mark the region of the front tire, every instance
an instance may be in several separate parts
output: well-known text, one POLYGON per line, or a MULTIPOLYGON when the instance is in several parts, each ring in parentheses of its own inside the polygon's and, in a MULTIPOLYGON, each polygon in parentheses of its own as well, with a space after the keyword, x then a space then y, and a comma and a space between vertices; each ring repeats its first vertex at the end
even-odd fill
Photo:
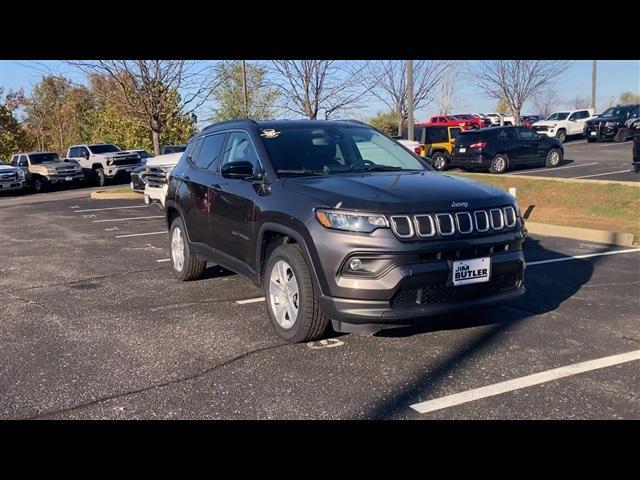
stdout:
POLYGON ((507 170, 508 166, 508 159, 506 155, 502 154, 497 154, 491 161, 489 171, 493 174, 502 174, 507 170))
POLYGON ((279 336, 291 343, 305 342, 317 339, 323 336, 329 324, 329 318, 324 315, 319 305, 318 293, 312 281, 310 271, 300 249, 297 244, 286 244, 274 249, 267 262, 263 279, 263 288, 265 293, 267 314, 274 329, 279 336))
POLYGON ((561 129, 556 134, 556 138, 560 143, 564 143, 566 141, 567 135, 565 130, 561 129))
POLYGON ((48 187, 48 183, 46 179, 44 177, 36 176, 33 180, 33 189, 35 193, 43 193, 47 191, 48 187))
POLYGON ((182 281, 188 281, 200 278, 206 266, 206 262, 198 260, 194 257, 190 251, 186 235, 183 221, 180 217, 176 217, 172 222, 169 234, 172 270, 175 276, 182 281))
POLYGON ((95 185, 99 187, 103 187, 105 185, 106 181, 106 174, 105 176, 104 171, 102 168, 98 168, 94 170, 94 177, 95 185))
POLYGON ((628 138, 628 129, 624 128, 620 128, 616 134, 614 138, 614 141, 618 143, 625 142, 628 138))
POLYGON ((562 160, 562 153, 559 149, 553 148, 547 154, 545 163, 546 167, 551 168, 558 166, 562 160))
POLYGON ((445 170, 447 166, 447 159, 443 152, 437 152, 432 155, 433 166, 436 170, 441 171, 445 170))

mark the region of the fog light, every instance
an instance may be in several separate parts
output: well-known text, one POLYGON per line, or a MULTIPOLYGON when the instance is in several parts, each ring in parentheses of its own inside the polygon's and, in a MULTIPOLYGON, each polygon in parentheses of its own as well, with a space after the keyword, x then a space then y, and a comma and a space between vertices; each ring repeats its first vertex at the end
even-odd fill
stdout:
POLYGON ((357 271, 361 269, 362 265, 362 261, 358 258, 353 258, 355 259, 351 259, 349 263, 349 268, 353 271, 357 271))

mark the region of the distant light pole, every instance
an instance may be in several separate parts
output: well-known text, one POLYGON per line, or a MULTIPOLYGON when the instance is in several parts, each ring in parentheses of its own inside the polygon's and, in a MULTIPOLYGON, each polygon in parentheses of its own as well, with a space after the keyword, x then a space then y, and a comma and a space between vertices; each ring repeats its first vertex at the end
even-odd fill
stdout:
POLYGON ((247 86, 246 65, 246 61, 242 60, 242 80, 244 99, 245 118, 249 118, 248 103, 247 86))
POLYGON ((597 60, 593 60, 592 63, 592 92, 591 107, 594 111, 595 114, 596 104, 596 78, 597 64, 597 60))
POLYGON ((413 66, 413 60, 406 60, 407 76, 407 87, 408 119, 408 140, 413 141, 414 139, 414 89, 413 66))

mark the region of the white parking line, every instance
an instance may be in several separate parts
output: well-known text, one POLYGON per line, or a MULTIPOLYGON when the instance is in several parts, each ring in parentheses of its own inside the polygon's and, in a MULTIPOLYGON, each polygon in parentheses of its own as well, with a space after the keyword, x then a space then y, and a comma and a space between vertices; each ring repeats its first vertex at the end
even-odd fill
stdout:
POLYGON ((158 216, 154 216, 132 217, 115 219, 111 219, 97 220, 93 221, 93 223, 117 222, 122 221, 136 220, 147 219, 160 218, 164 218, 164 215, 156 215, 158 216))
POLYGON ((150 205, 141 205, 137 206, 131 206, 115 207, 111 207, 99 208, 91 209, 75 210, 74 209, 75 213, 88 212, 98 211, 113 210, 125 209, 138 208, 146 208, 150 205))
POLYGON ((551 172, 559 170, 573 168, 589 166, 595 165, 599 164, 596 162, 592 162, 594 163, 589 163, 577 165, 572 165, 561 167, 550 168, 540 169, 532 169, 514 172, 510 174, 514 175, 535 172, 540 173, 551 172))
POLYGON ((158 232, 154 232, 144 233, 134 234, 118 235, 114 238, 127 238, 131 237, 144 236, 162 234, 166 234, 169 232, 167 231, 160 231, 158 232))
POLYGON ((560 262, 572 260, 577 259, 587 258, 610 255, 627 253, 636 252, 640 252, 640 249, 626 249, 624 250, 620 250, 603 252, 597 253, 572 256, 563 257, 545 260, 531 262, 527 262, 527 266, 531 266, 550 263, 560 262))
POLYGON ((241 300, 236 301, 237 304, 244 304, 255 303, 265 301, 265 297, 259 297, 257 298, 256 298, 241 300))
POLYGON ((166 259, 162 259, 156 260, 156 262, 161 263, 168 262, 172 260, 169 258, 166 259))
POLYGON ((629 352, 574 364, 506 381, 427 401, 414 404, 409 407, 420 413, 426 413, 497 395, 575 375, 594 370, 608 367, 640 359, 640 350, 629 352))
POLYGON ((609 175, 624 173, 627 173, 633 171, 630 169, 626 170, 625 170, 610 172, 598 174, 586 175, 584 176, 574 177, 572 178, 578 179, 595 177, 609 175))

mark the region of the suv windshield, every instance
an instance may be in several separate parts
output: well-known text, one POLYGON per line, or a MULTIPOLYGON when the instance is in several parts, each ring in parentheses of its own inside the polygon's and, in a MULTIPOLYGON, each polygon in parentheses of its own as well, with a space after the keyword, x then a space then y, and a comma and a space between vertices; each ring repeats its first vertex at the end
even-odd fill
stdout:
POLYGON ((260 131, 266 149, 276 170, 281 174, 335 174, 359 171, 381 171, 430 170, 428 167, 397 143, 374 130, 366 127, 326 126, 306 127, 287 127, 279 129, 264 128, 260 131))
POLYGON ((545 120, 564 120, 569 116, 569 112, 557 112, 552 114, 545 120))
POLYGON ((44 163, 59 162, 61 157, 56 153, 38 153, 36 154, 30 154, 29 157, 32 165, 40 164, 44 163))
POLYGON ((101 145, 95 145, 89 146, 91 153, 96 154, 119 152, 121 151, 117 146, 110 144, 103 144, 101 145))

